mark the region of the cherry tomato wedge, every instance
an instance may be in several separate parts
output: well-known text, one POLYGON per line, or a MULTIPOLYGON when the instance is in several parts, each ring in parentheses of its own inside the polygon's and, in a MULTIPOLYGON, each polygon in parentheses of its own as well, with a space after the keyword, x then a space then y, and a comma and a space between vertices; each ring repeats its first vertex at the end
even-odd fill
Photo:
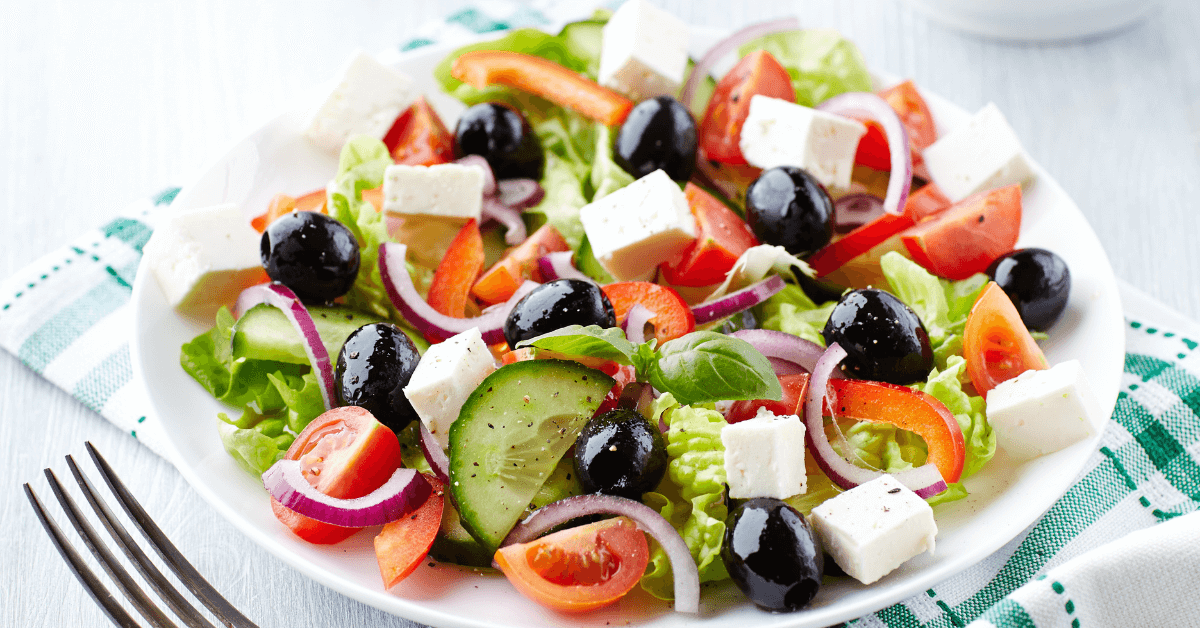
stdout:
POLYGON ((963 433, 953 414, 939 401, 931 395, 902 386, 880 382, 844 379, 831 379, 829 385, 828 407, 835 419, 850 419, 888 424, 920 435, 926 442, 928 449, 928 461, 934 463, 947 483, 957 482, 960 478, 965 458, 965 446, 963 433))
POLYGON ((601 287, 613 306, 618 324, 623 324, 631 308, 636 304, 640 304, 655 314, 649 321, 654 328, 659 345, 669 340, 683 336, 695 329, 695 319, 690 307, 676 291, 668 287, 648 282, 633 281, 614 283, 601 287))
POLYGON ((285 194, 278 194, 270 200, 267 211, 251 220, 251 225, 257 232, 261 233, 276 219, 292 211, 311 211, 328 214, 326 206, 326 190, 320 189, 295 198, 285 194))
POLYGON ((538 268, 538 259, 550 252, 570 251, 570 246, 554 226, 547 224, 537 230, 521 244, 507 251, 499 261, 480 276, 471 289, 471 293, 480 300, 488 304, 500 303, 509 299, 525 279, 542 282, 543 278, 538 268))
POLYGON ((662 266, 667 282, 673 285, 692 287, 706 286, 722 282, 739 257, 749 248, 759 244, 748 224, 723 203, 690 181, 685 187, 685 194, 696 224, 697 238, 683 251, 681 259, 662 266))
POLYGON ((483 241, 476 219, 469 219, 454 239, 435 272, 427 297, 428 304, 439 312, 448 316, 459 318, 465 317, 470 290, 483 267, 484 259, 483 241))
POLYGON ((1014 305, 998 284, 990 281, 975 303, 967 319, 963 334, 963 352, 970 380, 979 394, 985 396, 995 386, 1028 370, 1043 370, 1049 367, 1046 358, 1024 325, 1014 305))
MULTIPOLYGON (((914 170, 920 177, 928 179, 928 174, 924 168, 922 151, 937 140, 937 134, 930 110, 913 83, 909 80, 877 93, 885 100, 898 115, 908 134, 914 170)), ((881 127, 876 122, 864 121, 868 128, 867 134, 860 141, 854 162, 878 170, 889 171, 891 167, 889 145, 881 127)))
POLYGON ((718 83, 705 111, 699 130, 699 143, 707 159, 728 164, 747 164, 739 146, 741 129, 748 115, 751 96, 758 94, 795 102, 795 92, 787 71, 772 55, 764 50, 758 50, 742 58, 718 83))
POLYGON ((760 408, 765 408, 777 416, 796 415, 802 412, 801 405, 806 395, 809 379, 809 373, 795 374, 778 376, 778 380, 783 390, 783 397, 782 401, 764 400, 740 401, 733 402, 725 414, 725 418, 728 423, 735 423, 754 418, 757 414, 760 408))
POLYGON ((431 474, 423 474, 433 489, 425 503, 409 514, 384 526, 374 540, 374 547, 385 589, 389 589, 411 574, 427 555, 439 532, 444 505, 444 484, 431 474))
POLYGON ((925 220, 901 234, 901 239, 912 259, 935 275, 953 280, 964 279, 978 272, 984 272, 995 259, 1013 250, 1019 234, 1022 210, 1020 186, 1016 184, 973 195, 935 216, 925 220))
POLYGON ((625 120, 634 104, 631 100, 563 66, 541 57, 508 51, 478 50, 461 54, 454 62, 451 72, 454 77, 480 90, 490 84, 501 84, 516 88, 544 98, 609 126, 619 125, 625 120))
MULTIPOLYGON (((302 461, 304 476, 315 489, 331 497, 349 499, 365 496, 386 482, 401 463, 399 442, 395 434, 376 420, 367 410, 353 405, 330 410, 314 419, 297 437, 285 455, 286 459, 302 461)), ((328 544, 340 542, 358 530, 319 522, 288 509, 272 498, 272 509, 276 517, 299 537, 311 543, 328 544)))
POLYGON ((599 608, 620 599, 638 583, 648 564, 649 550, 645 537, 633 521, 624 516, 564 530, 525 544, 515 544, 499 549, 494 556, 496 564, 514 586, 527 597, 545 606, 562 611, 581 612, 599 608))
POLYGON ((399 115, 383 139, 395 163, 410 165, 432 165, 448 163, 454 160, 453 137, 424 97, 420 95, 412 105, 399 115))

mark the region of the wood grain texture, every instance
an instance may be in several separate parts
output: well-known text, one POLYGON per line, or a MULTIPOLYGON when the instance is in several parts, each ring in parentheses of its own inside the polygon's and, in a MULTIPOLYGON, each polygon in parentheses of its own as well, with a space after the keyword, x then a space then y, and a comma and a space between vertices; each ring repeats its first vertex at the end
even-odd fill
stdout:
MULTIPOLYGON (((0 34, 0 277, 5 277, 83 230, 103 223, 125 203, 191 177, 235 141, 315 84, 328 79, 353 49, 382 50, 414 35, 419 25, 465 4, 460 0, 416 2, 289 0, 144 2, 116 0, 100 3, 30 0, 4 0, 0 34)), ((980 40, 933 25, 896 2, 877 0, 764 1, 666 0, 657 2, 691 23, 728 28, 787 14, 797 14, 806 25, 836 27, 856 41, 873 68, 913 78, 920 84, 971 110, 994 100, 1032 153, 1078 202, 1107 250, 1117 275, 1193 318, 1200 315, 1200 204, 1196 201, 1200 177, 1200 3, 1167 0, 1146 21, 1119 34, 1084 42, 1055 45, 1015 45, 980 40)), ((95 442, 183 551, 236 606, 265 626, 408 626, 411 622, 376 611, 313 583, 249 542, 198 498, 172 467, 3 353, 0 357, 0 464, 6 479, 0 493, 0 626, 102 626, 106 621, 57 556, 27 505, 19 483, 29 480, 44 498, 51 495, 39 473, 48 465, 65 474, 64 453, 83 456, 82 440, 95 442)))

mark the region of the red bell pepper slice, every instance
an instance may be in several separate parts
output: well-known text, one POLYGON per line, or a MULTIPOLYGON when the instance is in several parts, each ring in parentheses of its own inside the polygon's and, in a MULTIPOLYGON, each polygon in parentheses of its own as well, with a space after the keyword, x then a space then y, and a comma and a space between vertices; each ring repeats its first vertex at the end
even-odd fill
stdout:
POLYGON ((471 287, 482 269, 484 261, 482 237, 477 222, 471 218, 457 234, 435 272, 427 298, 429 305, 442 314, 458 318, 464 317, 471 287))
POLYGON ((653 325, 659 345, 669 340, 683 336, 695 329, 695 320, 691 309, 680 295, 672 288, 649 282, 632 281, 609 284, 601 288, 611 302, 614 308, 618 325, 622 324, 635 304, 640 304, 656 315, 648 321, 653 325))

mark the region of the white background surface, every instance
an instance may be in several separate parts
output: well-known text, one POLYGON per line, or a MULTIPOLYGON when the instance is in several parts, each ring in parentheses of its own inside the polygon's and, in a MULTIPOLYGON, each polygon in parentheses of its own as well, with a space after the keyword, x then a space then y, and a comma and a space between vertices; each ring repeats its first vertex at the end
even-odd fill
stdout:
MULTIPOLYGON (((104 224, 126 202, 187 181, 205 164, 314 84, 328 79, 356 46, 379 51, 411 37, 421 23, 461 6, 462 2, 271 1, 147 2, 116 0, 100 3, 4 0, 0 8, 0 197, 0 278, 8 275, 87 228, 104 224)), ((1200 316, 1200 202, 1195 201, 1200 176, 1200 5, 1183 0, 1167 0, 1143 22, 1121 33, 1083 43, 1025 46, 982 41, 938 27, 890 0, 834 0, 803 2, 672 1, 657 2, 689 22, 727 28, 791 13, 807 25, 836 26, 857 42, 873 68, 914 78, 921 85, 973 110, 991 100, 999 104, 1029 151, 1080 204, 1108 252, 1117 275, 1193 318, 1200 316)), ((402 626, 408 624, 313 584, 243 538, 193 493, 173 468, 4 354, 0 363, 0 530, 0 626, 92 626, 106 622, 61 561, 27 506, 19 484, 30 480, 45 498, 50 494, 39 474, 45 465, 65 473, 62 453, 82 454, 82 440, 92 439, 198 570, 246 614, 264 626, 402 626)))

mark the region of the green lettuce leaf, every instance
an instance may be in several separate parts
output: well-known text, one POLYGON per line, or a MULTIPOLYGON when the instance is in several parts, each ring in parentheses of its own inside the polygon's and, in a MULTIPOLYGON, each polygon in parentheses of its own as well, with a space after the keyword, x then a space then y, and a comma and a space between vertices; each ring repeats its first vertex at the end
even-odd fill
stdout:
POLYGON ((996 435, 987 421, 985 412, 986 406, 985 400, 982 396, 970 395, 963 391, 961 384, 965 370, 965 360, 959 355, 949 357, 946 369, 940 372, 935 368, 926 383, 918 388, 941 401, 954 415, 963 432, 965 447, 965 457, 962 478, 966 478, 977 472, 994 456, 997 445, 996 435))
POLYGON ((535 224, 548 223, 554 225, 573 250, 578 248, 584 236, 583 226, 579 218, 579 210, 589 202, 584 193, 584 185, 576 163, 547 152, 547 160, 541 184, 545 192, 545 196, 539 204, 527 211, 526 215, 532 214, 536 215, 535 224))
POLYGON ((390 240, 383 214, 362 198, 362 192, 382 185, 385 170, 392 162, 389 152, 381 141, 365 135, 350 138, 342 150, 337 174, 328 192, 328 204, 333 217, 350 229, 360 243, 360 272, 345 300, 350 307, 395 320, 403 320, 394 310, 384 287, 378 263, 379 245, 390 240))
MULTIPOLYGON (((720 438, 720 431, 726 424, 721 414, 712 409, 688 406, 677 406, 673 397, 666 392, 652 406, 652 422, 656 422, 660 414, 669 427, 666 437, 669 462, 667 476, 655 492, 647 493, 643 498, 646 503, 660 512, 681 534, 699 568, 701 583, 729 578, 719 555, 724 536, 727 507, 723 498, 726 479, 724 469, 724 447, 720 438)), ((640 582, 646 591, 662 599, 673 599, 673 574, 664 551, 655 542, 652 546, 650 566, 640 582)))
POLYGON ((872 92, 871 77, 861 54, 852 42, 831 29, 808 29, 771 34, 745 44, 738 50, 741 57, 759 48, 769 52, 787 69, 796 93, 796 103, 811 107, 831 97, 847 92, 872 92))
POLYGON ((819 305, 812 301, 799 286, 789 284, 782 291, 771 297, 757 307, 761 328, 789 333, 824 346, 824 341, 821 332, 836 302, 829 302, 819 305))
MULTIPOLYGON (((885 254, 879 262, 893 294, 912 308, 921 320, 929 335, 935 358, 935 367, 946 371, 949 358, 962 353, 962 333, 971 308, 988 281, 987 275, 977 274, 961 281, 950 281, 936 277, 911 260, 894 251, 885 254)), ((965 370, 960 376, 966 381, 965 370)))
POLYGON ((614 162, 613 151, 613 142, 609 127, 597 125, 596 134, 595 151, 590 174, 590 181, 592 192, 591 200, 595 201, 633 182, 635 178, 614 162))

